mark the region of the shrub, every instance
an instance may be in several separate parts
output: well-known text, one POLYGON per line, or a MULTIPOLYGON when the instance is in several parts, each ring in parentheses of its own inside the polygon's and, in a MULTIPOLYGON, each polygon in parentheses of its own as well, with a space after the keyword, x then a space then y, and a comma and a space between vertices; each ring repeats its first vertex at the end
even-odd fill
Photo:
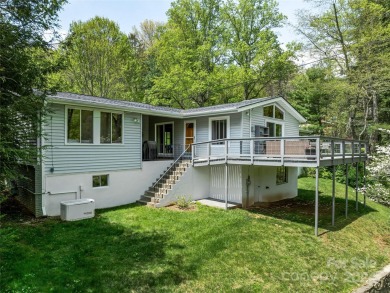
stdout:
POLYGON ((178 196, 177 199, 176 203, 179 208, 182 209, 188 209, 190 208, 192 203, 192 199, 191 196, 190 196, 180 195, 182 196, 178 196))
POLYGON ((383 204, 383 205, 390 206, 390 190, 380 183, 375 183, 370 185, 365 189, 365 191, 367 196, 374 201, 383 204))

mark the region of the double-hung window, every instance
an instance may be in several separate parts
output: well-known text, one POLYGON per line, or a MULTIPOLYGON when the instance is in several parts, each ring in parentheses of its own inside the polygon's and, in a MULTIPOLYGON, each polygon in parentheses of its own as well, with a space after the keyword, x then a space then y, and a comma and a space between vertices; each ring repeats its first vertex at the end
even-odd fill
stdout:
POLYGON ((122 123, 123 117, 122 119, 122 114, 105 112, 101 112, 100 127, 100 143, 104 144, 109 143, 122 143, 122 123))
POLYGON ((67 143, 93 143, 93 111, 76 109, 72 108, 68 108, 67 115, 67 143))

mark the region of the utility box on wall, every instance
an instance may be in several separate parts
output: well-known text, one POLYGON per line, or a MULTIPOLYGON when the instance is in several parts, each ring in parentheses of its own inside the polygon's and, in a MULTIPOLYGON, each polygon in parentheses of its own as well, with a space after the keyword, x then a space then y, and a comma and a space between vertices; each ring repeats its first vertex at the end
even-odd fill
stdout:
POLYGON ((73 221, 85 219, 89 218, 93 218, 95 214, 95 201, 92 199, 76 199, 78 200, 73 200, 65 201, 61 202, 61 219, 65 221, 73 221))

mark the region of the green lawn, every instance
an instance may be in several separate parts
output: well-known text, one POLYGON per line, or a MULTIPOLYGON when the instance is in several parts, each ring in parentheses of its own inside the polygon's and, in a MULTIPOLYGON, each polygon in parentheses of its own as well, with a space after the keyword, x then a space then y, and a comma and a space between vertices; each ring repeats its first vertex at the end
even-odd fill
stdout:
POLYGON ((302 177, 299 181, 300 195, 290 204, 276 208, 261 208, 250 210, 239 209, 227 211, 200 206, 196 211, 182 212, 163 208, 155 209, 135 204, 113 209, 99 211, 94 219, 75 222, 62 222, 57 219, 24 222, 4 218, 2 222, 0 245, 0 287, 3 291, 22 292, 151 292, 155 291, 206 292, 348 292, 362 284, 367 277, 390 262, 390 210, 369 200, 366 211, 354 212, 354 192, 350 190, 350 216, 346 220, 344 216, 344 185, 337 185, 337 225, 333 229, 330 224, 331 180, 320 180, 320 237, 315 237, 313 225, 314 179, 302 177))

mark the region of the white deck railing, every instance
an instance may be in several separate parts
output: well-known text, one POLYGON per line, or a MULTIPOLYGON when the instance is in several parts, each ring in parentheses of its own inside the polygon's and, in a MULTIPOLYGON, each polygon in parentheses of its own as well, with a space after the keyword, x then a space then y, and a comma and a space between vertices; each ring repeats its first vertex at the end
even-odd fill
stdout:
POLYGON ((364 141, 352 140, 319 136, 300 136, 298 137, 272 137, 229 139, 225 139, 196 143, 192 144, 192 159, 194 166, 215 163, 240 162, 246 164, 264 164, 272 162, 277 165, 306 163, 306 165, 314 165, 319 166, 326 162, 327 165, 361 161, 367 160, 368 143, 364 141))

